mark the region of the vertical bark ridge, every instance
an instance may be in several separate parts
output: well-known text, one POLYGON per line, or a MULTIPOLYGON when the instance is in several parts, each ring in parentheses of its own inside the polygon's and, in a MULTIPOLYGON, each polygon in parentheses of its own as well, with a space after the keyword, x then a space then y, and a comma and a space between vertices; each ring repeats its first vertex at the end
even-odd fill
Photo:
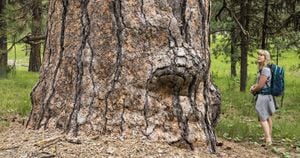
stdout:
MULTIPOLYGON (((203 119, 205 127, 204 129, 203 129, 205 133, 207 138, 207 142, 210 152, 215 153, 216 151, 216 141, 215 137, 214 130, 211 125, 212 125, 211 121, 209 119, 209 106, 211 105, 210 100, 211 97, 208 91, 208 88, 204 88, 206 89, 203 89, 204 99, 205 100, 204 105, 205 111, 203 119)), ((208 12, 207 12, 205 7, 206 5, 206 1, 204 0, 198 0, 199 4, 200 17, 202 34, 203 38, 202 43, 202 49, 207 52, 209 52, 208 43, 207 44, 208 39, 207 30, 206 26, 208 26, 208 12)), ((206 59, 207 69, 205 69, 205 74, 207 74, 209 73, 210 61, 210 55, 209 53, 205 53, 206 55, 206 59)), ((210 79, 208 75, 206 75, 204 79, 204 86, 207 87, 209 86, 210 79)))
MULTIPOLYGON (((204 132, 207 138, 207 143, 209 147, 210 152, 216 152, 215 143, 214 141, 211 141, 211 139, 215 140, 215 137, 214 132, 210 127, 211 124, 208 119, 209 118, 207 112, 208 114, 208 109, 209 99, 206 97, 208 97, 205 92, 204 94, 205 101, 204 104, 205 108, 205 112, 204 114, 197 109, 196 107, 197 103, 195 101, 197 93, 196 84, 196 77, 193 77, 193 79, 189 87, 189 94, 188 94, 193 111, 193 113, 195 116, 200 126, 204 132)), ((205 89, 203 90, 205 91, 205 89)))
POLYGON ((150 83, 154 76, 153 75, 153 66, 151 66, 150 75, 147 80, 146 85, 145 98, 145 100, 143 109, 143 113, 144 117, 145 125, 144 131, 142 131, 144 135, 145 135, 148 139, 150 134, 146 132, 148 131, 147 130, 149 126, 148 114, 149 110, 149 105, 148 101, 149 97, 148 99, 149 95, 149 89, 150 83))
MULTIPOLYGON (((207 138, 207 142, 210 152, 215 153, 216 151, 216 139, 214 131, 214 129, 212 126, 213 123, 211 121, 213 120, 209 120, 210 116, 209 115, 211 103, 211 99, 213 96, 209 93, 210 81, 209 75, 204 76, 204 86, 208 88, 203 89, 204 101, 204 105, 205 111, 203 120, 205 124, 206 128, 204 129, 207 138)), ((205 7, 207 5, 207 1, 205 0, 198 0, 199 4, 200 12, 202 35, 204 40, 202 40, 203 45, 202 43, 203 50, 207 52, 206 55, 206 59, 207 69, 205 69, 205 74, 208 74, 210 69, 210 58, 208 40, 207 38, 209 38, 208 33, 207 35, 209 29, 205 26, 209 26, 208 23, 209 21, 208 16, 208 12, 205 7)), ((213 94, 216 95, 218 94, 213 94)))
MULTIPOLYGON (((197 120, 198 125, 201 127, 204 132, 207 138, 208 135, 207 134, 206 128, 208 124, 206 124, 205 120, 204 122, 205 118, 205 114, 204 114, 197 108, 197 104, 195 100, 196 100, 197 92, 197 87, 196 89, 197 82, 198 82, 196 77, 194 77, 189 87, 189 95, 190 101, 193 111, 193 113, 195 117, 197 120)), ((208 145, 208 140, 206 140, 207 142, 208 145)))
MULTIPOLYGON (((204 121, 206 122, 208 135, 208 140, 210 152, 215 153, 216 151, 216 138, 215 134, 211 121, 209 119, 209 113, 208 113, 209 111, 210 101, 209 98, 205 97, 205 101, 207 98, 209 101, 206 102, 205 107, 206 110, 205 117, 204 121)), ((206 94, 203 95, 206 96, 206 94)))
MULTIPOLYGON (((209 106, 211 105, 210 100, 211 97, 208 91, 208 89, 204 89, 203 93, 204 95, 204 99, 205 101, 204 106, 205 110, 204 117, 203 121, 205 122, 206 129, 205 127, 205 133, 207 138, 207 142, 210 152, 215 153, 216 151, 216 139, 215 135, 214 130, 212 127, 212 124, 210 120, 209 119, 209 106)), ((204 85, 206 86, 210 86, 207 80, 205 80, 204 85)))
POLYGON ((169 39, 168 37, 169 41, 169 48, 178 47, 178 43, 176 39, 177 38, 172 35, 172 30, 171 32, 170 26, 172 21, 171 19, 168 27, 168 31, 169 39), (173 41, 174 43, 175 44, 172 43, 173 41))
POLYGON ((124 24, 122 16, 122 7, 121 0, 116 0, 112 2, 113 4, 113 12, 116 24, 116 32, 117 44, 116 49, 117 57, 115 65, 113 79, 111 83, 110 89, 105 96, 105 104, 104 119, 104 123, 103 132, 106 133, 107 131, 107 125, 108 117, 107 119, 108 107, 108 100, 111 95, 114 91, 115 90, 115 86, 119 79, 121 74, 122 65, 123 49, 123 32, 124 28, 122 25, 124 24))
MULTIPOLYGON (((50 94, 48 95, 46 95, 46 97, 43 103, 42 104, 42 111, 41 116, 39 116, 37 125, 33 128, 36 129, 40 129, 42 125, 41 124, 42 121, 45 113, 46 111, 49 112, 49 103, 55 92, 55 82, 57 78, 56 78, 58 71, 59 68, 62 60, 62 58, 64 51, 64 41, 65 35, 64 37, 65 31, 65 23, 68 10, 68 5, 69 1, 68 0, 64 0, 63 3, 63 9, 61 23, 61 30, 60 43, 60 47, 59 58, 56 66, 54 70, 53 78, 52 82, 50 86, 50 94)), ((46 124, 44 124, 44 128, 46 128, 46 124)), ((49 115, 48 117, 50 117, 49 115)))
MULTIPOLYGON (((46 76, 41 76, 41 77, 34 87, 30 94, 31 102, 32 105, 34 105, 33 93, 34 95, 35 91, 36 93, 37 87, 39 87, 42 82, 46 82, 45 81, 46 76)), ((46 38, 45 40, 44 53, 46 49, 46 45, 50 45, 51 43, 50 37, 51 38, 49 31, 50 33, 52 29, 52 24, 50 23, 48 23, 48 27, 46 31, 46 38)), ((40 73, 47 70, 44 70, 44 67, 49 67, 50 63, 51 53, 52 55, 52 50, 50 47, 48 54, 47 52, 48 58, 44 55, 43 61, 44 65, 47 61, 47 66, 42 67, 40 71, 41 71, 40 73)), ((51 21, 52 21, 52 17, 54 13, 56 7, 52 7, 50 5, 49 9, 50 8, 53 10, 49 11, 48 20, 51 21)), ((26 123, 26 126, 27 128, 30 122, 33 117, 30 117, 29 118, 26 123)), ((53 6, 55 6, 56 2, 56 1, 53 3, 52 3, 49 5, 53 4, 53 6)), ((33 114, 33 110, 31 110, 30 115, 31 116, 33 114)))
POLYGON ((144 0, 141 0, 141 4, 140 9, 142 15, 144 19, 146 24, 149 24, 146 18, 146 16, 144 12, 144 0))
MULTIPOLYGON (((50 3, 50 5, 52 4, 53 6, 54 7, 50 6, 48 7, 52 10, 49 10, 48 21, 49 21, 48 26, 46 33, 46 40, 44 40, 48 43, 45 43, 44 49, 44 53, 46 49, 46 45, 51 45, 51 40, 50 40, 52 36, 51 31, 53 28, 53 24, 49 22, 52 21, 53 16, 55 12, 56 6, 55 8, 57 0, 53 2, 55 3, 50 3)), ((52 49, 50 48, 48 49, 49 53, 48 51, 47 56, 49 57, 45 58, 46 57, 45 55, 47 54, 44 54, 43 61, 43 63, 47 62, 47 66, 43 66, 45 67, 49 67, 50 63, 50 59, 52 54, 52 49)))
POLYGON ((202 120, 202 115, 201 115, 202 113, 196 108, 196 104, 197 104, 195 100, 196 100, 197 91, 196 87, 197 83, 197 79, 196 76, 193 76, 192 81, 190 83, 188 90, 188 96, 191 107, 192 107, 193 115, 195 115, 195 116, 197 120, 197 124, 198 122, 200 126, 203 126, 202 122, 199 120, 202 120))
MULTIPOLYGON (((63 9, 61 23, 61 28, 60 45, 59 60, 54 70, 54 74, 51 86, 51 90, 50 94, 48 98, 45 102, 42 103, 43 107, 43 111, 42 116, 40 120, 38 125, 40 126, 43 124, 41 124, 43 120, 44 114, 46 115, 45 118, 45 122, 43 125, 45 130, 47 127, 48 122, 51 117, 51 111, 49 107, 51 99, 55 93, 55 82, 57 79, 58 70, 60 67, 62 61, 64 50, 65 30, 65 23, 68 11, 69 2, 68 0, 64 0, 63 3, 63 9)), ((47 94, 46 97, 47 99, 47 94)))
POLYGON ((195 117, 197 121, 197 124, 201 127, 203 127, 203 124, 201 120, 203 119, 202 114, 196 107, 197 107, 196 98, 197 93, 197 89, 196 87, 198 83, 197 82, 197 78, 198 77, 194 76, 193 77, 188 88, 188 95, 190 106, 191 104, 192 113, 195 117))
POLYGON ((174 84, 172 91, 173 89, 172 100, 172 101, 174 113, 176 116, 178 123, 178 125, 181 130, 181 136, 183 135, 183 131, 184 132, 182 128, 183 128, 182 121, 183 123, 182 117, 183 113, 182 109, 180 105, 179 92, 180 91, 178 87, 175 85, 174 84))
MULTIPOLYGON (((148 94, 149 92, 150 91, 146 90, 145 95, 145 100, 143 112, 145 122, 145 126, 144 131, 142 131, 144 135, 148 138, 149 136, 148 132, 147 134, 147 130, 149 126, 148 116, 147 118, 148 114, 149 107, 148 102, 148 96, 149 98, 148 94)), ((148 79, 146 87, 147 85, 147 88, 149 84, 148 81, 149 81, 148 79)))
POLYGON ((178 123, 178 124, 180 131, 181 138, 178 140, 174 142, 170 142, 172 143, 170 144, 183 143, 183 145, 188 145, 188 147, 192 150, 194 150, 194 146, 193 145, 189 140, 189 135, 188 116, 184 116, 182 107, 180 103, 180 97, 179 99, 181 89, 176 86, 178 85, 174 85, 173 90, 172 98, 173 102, 173 105, 174 113, 176 116, 178 123))
POLYGON ((124 130, 123 126, 125 122, 124 115, 126 107, 125 102, 125 100, 123 100, 122 107, 121 115, 120 118, 121 116, 120 120, 121 118, 120 125, 120 134, 122 138, 122 135, 124 131, 124 130))
MULTIPOLYGON (((96 85, 93 71, 92 66, 93 68, 93 62, 95 54, 94 49, 91 47, 90 46, 91 52, 91 57, 89 67, 89 71, 91 78, 93 88, 93 92, 92 92, 93 94, 91 100, 91 101, 88 106, 89 107, 88 114, 87 118, 89 118, 92 114, 92 106, 93 106, 96 95, 96 88, 95 90, 96 85)), ((92 46, 91 45, 89 39, 88 41, 88 45, 92 46)), ((91 120, 89 119, 87 119, 89 122, 91 126, 92 124, 91 125, 91 120)), ((91 129, 93 129, 92 125, 91 127, 91 129)))
MULTIPOLYGON (((46 41, 49 40, 49 42, 47 43, 45 43, 45 45, 44 49, 46 50, 46 45, 52 45, 51 40, 52 39, 53 39, 51 35, 53 35, 52 32, 53 31, 56 29, 53 22, 56 20, 53 17, 57 11, 58 6, 56 6, 58 1, 54 1, 53 3, 49 3, 50 5, 52 4, 52 6, 49 6, 49 10, 48 21, 47 26, 48 24, 47 32, 46 41)), ((50 67, 51 59, 51 58, 54 53, 52 52, 54 52, 52 47, 48 48, 47 49, 47 53, 44 52, 43 60, 43 64, 42 69, 44 71, 48 71, 44 69, 47 67, 50 67)), ((54 43, 53 44, 54 46, 54 43)))
POLYGON ((200 29, 202 32, 201 34, 203 38, 203 40, 201 40, 203 49, 208 49, 206 43, 207 36, 206 31, 207 31, 206 28, 207 30, 206 26, 209 25, 206 23, 208 23, 206 15, 205 0, 198 0, 199 4, 199 9, 200 15, 199 17, 201 22, 200 29))
POLYGON ((76 91, 74 101, 74 105, 73 110, 69 118, 68 129, 72 134, 76 136, 78 133, 78 127, 79 129, 78 120, 78 114, 81 109, 82 103, 81 104, 82 88, 82 82, 83 74, 84 74, 82 57, 85 49, 90 49, 90 47, 87 40, 90 34, 90 22, 87 8, 89 1, 90 0, 82 0, 80 1, 81 11, 81 17, 80 19, 82 31, 82 39, 80 49, 76 59, 77 64, 77 68, 76 87, 76 91))
POLYGON ((183 36, 184 40, 186 43, 190 43, 189 40, 189 33, 188 29, 189 25, 189 21, 192 15, 191 13, 190 15, 187 19, 186 15, 187 17, 186 13, 187 15, 186 11, 188 6, 187 5, 187 0, 184 0, 180 3, 182 3, 181 10, 181 18, 182 26, 180 26, 181 34, 183 36))

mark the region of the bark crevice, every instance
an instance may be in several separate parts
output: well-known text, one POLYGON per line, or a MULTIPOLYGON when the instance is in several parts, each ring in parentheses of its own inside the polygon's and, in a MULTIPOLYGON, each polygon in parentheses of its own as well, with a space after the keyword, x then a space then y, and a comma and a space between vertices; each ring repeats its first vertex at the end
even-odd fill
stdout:
POLYGON ((182 23, 180 27, 181 34, 183 37, 186 43, 188 43, 188 34, 189 36, 188 27, 188 19, 186 17, 187 1, 188 0, 182 0, 181 5, 181 23, 182 23))
MULTIPOLYGON (((211 123, 209 119, 209 113, 208 115, 209 109, 210 104, 211 106, 209 98, 210 97, 207 91, 208 90, 204 90, 203 95, 204 93, 204 98, 206 101, 206 103, 204 105, 205 110, 204 117, 203 121, 205 122, 205 127, 206 125, 205 131, 207 139, 207 143, 209 147, 210 152, 215 153, 216 151, 216 138, 215 136, 213 126, 212 128, 211 123)), ((208 86, 208 84, 209 83, 205 82, 205 85, 208 86)))
POLYGON ((178 47, 178 43, 176 39, 172 34, 172 32, 170 28, 171 26, 172 19, 171 18, 169 24, 168 29, 168 33, 169 37, 168 35, 169 43, 169 48, 171 48, 178 47))
POLYGON ((78 114, 81 109, 82 103, 81 104, 82 88, 82 79, 84 74, 83 61, 82 57, 84 53, 85 50, 90 50, 90 47, 88 43, 88 39, 90 34, 90 22, 87 7, 89 3, 89 0, 82 0, 80 1, 81 5, 81 15, 80 20, 82 28, 81 35, 82 39, 81 41, 81 45, 79 49, 79 54, 78 52, 76 60, 77 66, 77 70, 76 75, 77 73, 76 80, 76 84, 75 86, 76 90, 74 99, 74 103, 73 110, 70 115, 69 120, 68 131, 70 131, 73 135, 77 136, 78 132, 79 125, 78 120, 78 114))
POLYGON ((115 19, 116 35, 117 42, 116 49, 117 56, 116 59, 113 78, 110 85, 110 89, 109 90, 105 96, 105 104, 104 119, 104 123, 103 132, 106 133, 107 131, 107 126, 108 118, 107 116, 109 108, 108 101, 110 96, 111 96, 115 89, 115 86, 119 79, 121 75, 122 64, 123 52, 123 39, 124 23, 122 13, 122 7, 121 0, 116 0, 112 2, 113 4, 113 14, 115 19))
MULTIPOLYGON (((61 21, 61 27, 60 32, 61 30, 60 42, 59 47, 60 45, 59 57, 58 61, 54 69, 53 78, 53 79, 49 87, 50 87, 50 92, 45 95, 46 96, 44 100, 41 105, 41 111, 38 115, 38 113, 32 114, 34 115, 36 115, 32 117, 35 119, 37 119, 31 128, 35 129, 39 129, 43 126, 45 129, 47 125, 48 124, 46 124, 50 117, 51 117, 50 114, 49 104, 55 92, 55 82, 57 78, 56 78, 58 71, 59 68, 61 64, 64 50, 64 44, 65 24, 68 8, 68 0, 64 0, 63 3, 63 9, 61 21), (42 124, 42 122, 45 117, 46 121, 46 122, 42 124), (47 116, 45 116, 44 118, 45 112, 47 116)), ((29 123, 30 121, 31 117, 28 121, 29 123)))
MULTIPOLYGON (((51 30, 53 29, 53 25, 55 24, 52 23, 48 23, 49 27, 48 25, 46 36, 46 40, 44 40, 48 42, 48 43, 44 45, 51 45, 51 30)), ((44 62, 47 61, 47 67, 49 67, 50 63, 51 56, 53 53, 52 54, 53 50, 52 52, 53 49, 49 49, 48 58, 48 60, 44 60, 44 62)), ((52 17, 54 16, 55 10, 56 9, 52 9, 54 10, 51 10, 50 15, 49 13, 48 20, 49 22, 52 21, 52 17)), ((57 8, 56 7, 56 2, 57 2, 56 0, 53 4, 53 8, 57 8)), ((45 47, 44 48, 45 50, 45 47)))
POLYGON ((188 120, 187 116, 184 116, 183 114, 183 110, 181 105, 180 104, 180 97, 179 99, 180 92, 180 88, 175 85, 173 87, 173 103, 174 113, 176 116, 178 123, 178 125, 181 131, 181 139, 178 140, 174 142, 172 142, 172 144, 181 143, 188 145, 191 150, 195 149, 194 148, 193 145, 188 139, 189 133, 188 120))
POLYGON ((208 49, 206 43, 208 39, 207 38, 207 31, 208 31, 206 27, 208 25, 208 21, 205 20, 208 20, 206 16, 207 15, 208 15, 207 11, 205 7, 204 0, 198 0, 199 5, 200 19, 201 23, 198 25, 200 25, 200 29, 202 32, 202 37, 203 35, 202 39, 204 40, 201 40, 203 49, 206 49, 204 50, 208 49))

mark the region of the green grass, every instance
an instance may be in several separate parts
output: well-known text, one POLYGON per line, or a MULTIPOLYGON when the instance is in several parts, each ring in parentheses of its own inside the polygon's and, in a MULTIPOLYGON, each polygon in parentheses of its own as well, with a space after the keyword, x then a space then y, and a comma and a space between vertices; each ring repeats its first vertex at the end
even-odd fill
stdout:
MULTIPOLYGON (((238 141, 245 141, 249 140, 254 141, 258 141, 258 138, 263 137, 263 133, 258 121, 254 107, 253 96, 248 91, 244 92, 239 92, 239 76, 235 78, 230 78, 230 63, 227 63, 224 56, 220 56, 216 58, 212 55, 212 68, 211 68, 214 81, 220 90, 222 97, 222 111, 221 118, 216 130, 218 136, 228 139, 238 141)), ((279 141, 288 139, 295 143, 300 143, 300 80, 298 79, 300 76, 300 70, 296 68, 299 63, 299 59, 297 53, 293 52, 284 52, 280 58, 279 65, 284 67, 285 71, 285 86, 284 105, 273 115, 273 134, 275 141, 279 141)), ((248 68, 248 77, 247 90, 254 82, 257 70, 253 57, 249 57, 248 68)), ((239 70, 237 70, 238 74, 239 70)))
POLYGON ((11 50, 8 55, 9 64, 12 65, 15 60, 16 64, 16 69, 11 71, 8 75, 4 77, 0 77, 0 93, 1 97, 0 104, 0 116, 7 115, 13 115, 18 114, 24 116, 28 114, 31 108, 30 93, 33 87, 38 79, 38 73, 28 72, 29 55, 26 54, 26 46, 17 44, 16 47, 11 50))
POLYGON ((27 69, 22 68, 18 68, 15 72, 11 73, 5 78, 1 78, 0 81, 0 92, 1 96, 0 105, 0 115, 13 114, 27 115, 30 110, 31 106, 30 97, 30 93, 33 87, 37 81, 38 75, 37 73, 27 72, 27 69))
MULTIPOLYGON (((30 47, 23 44, 16 44, 11 50, 8 54, 9 64, 13 63, 15 61, 17 66, 24 67, 28 66, 29 60, 29 51, 30 51, 29 49, 30 47), (27 50, 27 54, 26 52, 27 50)), ((8 47, 12 46, 9 43, 8 47)))

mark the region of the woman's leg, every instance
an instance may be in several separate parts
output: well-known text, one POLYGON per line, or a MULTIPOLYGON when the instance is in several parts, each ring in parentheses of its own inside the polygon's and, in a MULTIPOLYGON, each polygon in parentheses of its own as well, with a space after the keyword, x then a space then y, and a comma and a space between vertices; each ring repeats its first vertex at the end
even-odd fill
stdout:
POLYGON ((268 121, 269 129, 269 133, 272 139, 272 118, 270 117, 266 120, 268 121))
POLYGON ((269 144, 271 143, 271 139, 270 130, 269 124, 267 120, 263 121, 260 121, 262 127, 264 132, 266 143, 269 144))

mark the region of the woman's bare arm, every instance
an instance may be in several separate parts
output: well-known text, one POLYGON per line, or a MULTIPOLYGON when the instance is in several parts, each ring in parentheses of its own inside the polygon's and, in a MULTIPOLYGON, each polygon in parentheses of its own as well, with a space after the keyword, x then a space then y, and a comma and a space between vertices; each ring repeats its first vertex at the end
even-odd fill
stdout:
POLYGON ((257 93, 258 92, 263 88, 267 81, 268 77, 264 75, 260 75, 259 79, 258 84, 254 85, 251 89, 252 94, 253 93, 257 93))

